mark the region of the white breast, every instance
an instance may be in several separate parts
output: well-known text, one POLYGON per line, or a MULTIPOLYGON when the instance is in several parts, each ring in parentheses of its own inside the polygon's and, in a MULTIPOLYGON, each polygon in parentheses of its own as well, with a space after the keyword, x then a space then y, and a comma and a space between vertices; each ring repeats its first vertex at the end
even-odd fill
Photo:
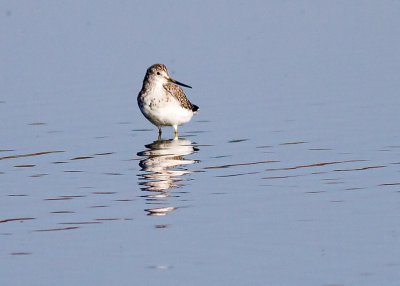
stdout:
POLYGON ((179 101, 169 94, 167 92, 162 86, 157 86, 150 90, 147 94, 141 98, 140 108, 145 117, 156 126, 169 126, 180 125, 186 123, 191 119, 193 115, 192 111, 184 108, 180 105, 179 101))

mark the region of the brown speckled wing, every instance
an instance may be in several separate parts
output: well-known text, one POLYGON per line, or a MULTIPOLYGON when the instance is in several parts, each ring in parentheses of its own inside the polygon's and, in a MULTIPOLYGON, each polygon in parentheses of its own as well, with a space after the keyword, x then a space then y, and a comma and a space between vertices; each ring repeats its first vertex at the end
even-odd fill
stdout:
POLYGON ((173 96, 179 101, 182 107, 190 110, 195 111, 197 110, 197 106, 194 105, 188 100, 181 87, 177 86, 178 85, 167 83, 169 84, 164 84, 164 88, 173 96))

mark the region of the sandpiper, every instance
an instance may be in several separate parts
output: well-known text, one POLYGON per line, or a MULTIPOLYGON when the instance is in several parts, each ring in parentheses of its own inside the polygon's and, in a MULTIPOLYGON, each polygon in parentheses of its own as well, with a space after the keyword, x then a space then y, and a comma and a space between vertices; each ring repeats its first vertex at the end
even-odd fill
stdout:
POLYGON ((176 138, 178 134, 178 126, 190 121, 193 115, 197 113, 199 107, 191 103, 187 98, 181 87, 178 86, 178 85, 190 88, 192 87, 177 81, 170 77, 167 68, 164 64, 154 64, 148 68, 144 78, 142 88, 138 95, 137 99, 139 107, 144 116, 153 124, 158 127, 160 137, 162 132, 161 127, 164 126, 173 126, 176 138))

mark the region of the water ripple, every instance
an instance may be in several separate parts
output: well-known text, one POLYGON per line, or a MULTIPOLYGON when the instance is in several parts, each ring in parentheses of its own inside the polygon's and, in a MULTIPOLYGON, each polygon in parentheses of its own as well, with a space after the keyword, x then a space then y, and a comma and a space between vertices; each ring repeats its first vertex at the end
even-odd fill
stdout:
POLYGON ((266 164, 280 162, 278 161, 270 160, 266 160, 264 161, 260 161, 244 163, 238 163, 222 165, 210 166, 203 168, 206 169, 214 169, 227 168, 241 166, 246 166, 262 164, 266 164))
POLYGON ((11 159, 26 157, 39 156, 50 154, 57 153, 61 153, 65 151, 44 151, 42 152, 33 153, 23 154, 13 155, 1 157, 0 156, 0 160, 11 159))

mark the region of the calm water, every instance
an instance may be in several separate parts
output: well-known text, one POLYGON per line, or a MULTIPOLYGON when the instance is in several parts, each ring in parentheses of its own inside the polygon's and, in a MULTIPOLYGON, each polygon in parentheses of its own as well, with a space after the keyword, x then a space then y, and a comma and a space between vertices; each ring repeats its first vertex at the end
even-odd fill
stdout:
POLYGON ((124 3, 30 1, 23 2, 3 1, 0 7, 0 131, 0 285, 397 285, 400 278, 400 132, 399 122, 400 58, 400 4, 394 1, 316 3, 307 1, 234 3, 228 2, 184 3, 180 2, 124 3), (192 102, 200 106, 200 113, 188 124, 180 128, 180 138, 174 141, 172 128, 164 128, 163 140, 157 140, 157 130, 142 117, 135 103, 147 66, 157 62, 165 63, 176 79, 193 86, 187 93, 192 102))

